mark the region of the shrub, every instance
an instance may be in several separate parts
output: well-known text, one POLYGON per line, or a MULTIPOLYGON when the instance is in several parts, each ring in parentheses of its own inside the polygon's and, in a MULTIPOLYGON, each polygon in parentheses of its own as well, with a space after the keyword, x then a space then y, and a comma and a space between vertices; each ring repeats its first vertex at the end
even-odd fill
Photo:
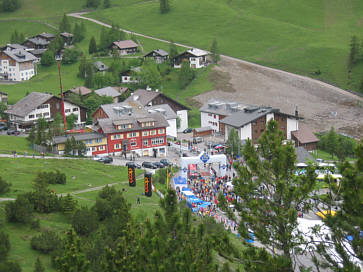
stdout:
POLYGON ((77 210, 74 214, 72 218, 72 225, 77 234, 87 236, 92 232, 97 229, 98 226, 97 213, 92 210, 90 210, 86 207, 82 207, 82 208, 77 210))
POLYGON ((29 223, 32 221, 33 217, 33 206, 26 195, 24 194, 22 195, 18 195, 17 199, 14 201, 6 203, 5 208, 6 217, 9 223, 10 222, 29 223))
POLYGON ((57 249, 60 243, 60 239, 55 231, 48 230, 37 236, 34 236, 31 240, 31 245, 32 249, 39 251, 45 254, 47 254, 57 249))
POLYGON ((11 186, 11 183, 9 183, 2 179, 2 177, 0 177, 0 194, 5 193, 9 191, 11 186))
POLYGON ((80 55, 80 52, 78 50, 74 49, 68 49, 68 48, 64 50, 64 53, 62 59, 62 63, 65 64, 71 64, 77 62, 80 55))
POLYGON ((8 253, 10 249, 10 243, 8 235, 1 231, 0 232, 0 261, 6 260, 8 253))

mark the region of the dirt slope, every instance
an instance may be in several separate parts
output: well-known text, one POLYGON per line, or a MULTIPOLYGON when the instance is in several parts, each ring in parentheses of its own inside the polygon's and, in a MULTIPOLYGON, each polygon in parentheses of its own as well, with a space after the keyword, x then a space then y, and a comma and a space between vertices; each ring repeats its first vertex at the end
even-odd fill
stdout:
POLYGON ((237 101, 245 104, 264 105, 280 108, 282 112, 293 114, 297 105, 300 116, 304 117, 303 122, 315 131, 327 131, 332 125, 339 131, 359 138, 363 137, 363 98, 322 82, 305 77, 274 69, 250 63, 240 60, 228 57, 222 57, 219 66, 215 67, 210 76, 215 86, 215 90, 200 95, 194 98, 199 102, 202 103, 213 98, 228 101, 237 101))

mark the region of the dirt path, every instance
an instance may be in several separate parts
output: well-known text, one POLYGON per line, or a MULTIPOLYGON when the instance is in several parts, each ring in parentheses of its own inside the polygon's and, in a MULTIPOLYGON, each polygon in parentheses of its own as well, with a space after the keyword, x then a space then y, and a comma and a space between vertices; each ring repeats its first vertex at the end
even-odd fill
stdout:
MULTIPOLYGON (((284 112, 293 114, 297 105, 300 115, 305 119, 302 121, 315 131, 327 131, 332 125, 341 132, 360 138, 363 136, 363 98, 339 88, 317 80, 276 69, 267 67, 228 56, 222 55, 222 59, 218 67, 215 68, 209 79, 215 82, 215 90, 200 95, 194 98, 201 104, 213 98, 223 100, 234 101, 246 104, 265 105, 279 108, 284 112)), ((111 26, 97 20, 83 16, 86 12, 67 14, 70 16, 90 21, 107 27, 111 26)), ((127 33, 147 38, 166 43, 171 43, 169 41, 123 29, 121 29, 127 33)), ((181 46, 187 48, 192 48, 187 45, 176 43, 177 46, 181 46)))

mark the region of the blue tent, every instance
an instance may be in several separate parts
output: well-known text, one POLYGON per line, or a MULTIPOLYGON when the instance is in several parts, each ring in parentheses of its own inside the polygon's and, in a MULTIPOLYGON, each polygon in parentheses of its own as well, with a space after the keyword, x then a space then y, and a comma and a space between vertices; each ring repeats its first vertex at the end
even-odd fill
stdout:
POLYGON ((187 182, 186 178, 179 176, 177 177, 175 177, 174 180, 174 184, 187 184, 187 182))

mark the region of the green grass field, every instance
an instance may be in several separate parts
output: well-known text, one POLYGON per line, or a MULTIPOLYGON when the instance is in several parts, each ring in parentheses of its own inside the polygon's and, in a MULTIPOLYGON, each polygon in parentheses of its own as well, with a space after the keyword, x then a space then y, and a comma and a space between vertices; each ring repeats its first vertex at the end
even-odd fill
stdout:
POLYGON ((363 4, 361 0, 334 1, 328 0, 308 0, 304 1, 296 0, 277 0, 273 1, 257 0, 224 1, 216 0, 181 0, 171 2, 171 11, 166 14, 160 14, 158 1, 112 1, 114 6, 109 9, 100 9, 87 16, 107 22, 110 18, 114 18, 120 26, 129 30, 179 42, 206 49, 210 48, 213 39, 217 38, 220 51, 225 54, 304 75, 314 76, 315 71, 321 70, 321 74, 314 77, 339 85, 344 88, 358 89, 359 83, 363 69, 363 65, 355 66, 350 80, 348 77, 346 63, 349 51, 349 44, 351 36, 355 34, 361 37, 363 28, 363 20, 362 16, 363 4))

